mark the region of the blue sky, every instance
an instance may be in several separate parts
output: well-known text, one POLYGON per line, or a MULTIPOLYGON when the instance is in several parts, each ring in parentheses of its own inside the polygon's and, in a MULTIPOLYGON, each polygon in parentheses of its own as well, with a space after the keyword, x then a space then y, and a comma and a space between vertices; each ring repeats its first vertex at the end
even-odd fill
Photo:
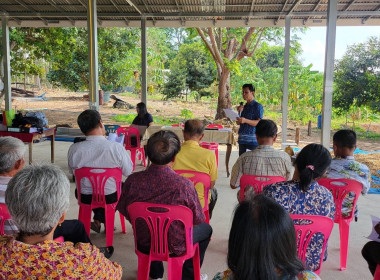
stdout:
MULTIPOLYGON (((311 64, 313 64, 312 70, 324 71, 324 57, 325 47, 326 27, 311 27, 303 34, 297 34, 301 38, 300 42, 302 46, 303 52, 301 56, 304 66, 311 64)), ((380 26, 370 26, 342 27, 338 26, 337 29, 336 36, 335 59, 341 58, 344 54, 348 46, 354 44, 364 42, 371 36, 380 36, 380 26)))

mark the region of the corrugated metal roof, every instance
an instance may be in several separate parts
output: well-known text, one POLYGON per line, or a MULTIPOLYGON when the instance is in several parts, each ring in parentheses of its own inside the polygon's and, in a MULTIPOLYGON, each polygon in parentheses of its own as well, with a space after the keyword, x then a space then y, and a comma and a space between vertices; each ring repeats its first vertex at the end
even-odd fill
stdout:
MULTIPOLYGON (((254 24, 258 26, 283 26, 285 15, 290 15, 292 19, 292 26, 299 26, 326 25, 327 0, 97 0, 97 10, 100 26, 139 26, 142 17, 146 18, 148 26, 182 27, 207 26, 245 26, 254 24)), ((35 27, 58 26, 82 26, 86 24, 88 0, 0 0, 0 15, 9 17, 9 25, 14 26, 31 26, 35 27)), ((337 25, 380 25, 380 0, 338 0, 338 14, 337 25)))

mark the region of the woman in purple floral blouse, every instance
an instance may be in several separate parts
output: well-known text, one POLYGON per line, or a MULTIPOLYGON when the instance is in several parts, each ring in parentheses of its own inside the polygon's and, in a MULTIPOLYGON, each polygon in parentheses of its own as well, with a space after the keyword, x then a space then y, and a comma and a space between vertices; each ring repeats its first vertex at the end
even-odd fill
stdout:
POLYGON ((122 269, 120 265, 110 261, 94 246, 88 243, 79 243, 75 245, 71 242, 61 242, 53 240, 54 229, 63 222, 69 205, 70 184, 66 175, 59 167, 52 165, 42 165, 40 166, 28 166, 15 175, 8 184, 5 196, 5 201, 12 219, 16 224, 19 230, 19 234, 16 238, 12 236, 0 236, 0 279, 58 279, 62 280, 75 279, 107 279, 114 280, 121 279, 122 269))
MULTIPOLYGON (((293 180, 284 182, 275 183, 264 188, 263 194, 275 200, 287 210, 291 214, 302 214, 327 216, 334 220, 335 208, 333 197, 330 191, 317 183, 317 180, 325 173, 331 162, 331 156, 328 150, 320 144, 309 144, 301 150, 295 161, 295 171, 293 176, 293 180)), ((322 250, 323 238, 323 234, 316 234, 311 240, 306 255, 306 268, 313 271, 319 268, 320 256, 322 250)))

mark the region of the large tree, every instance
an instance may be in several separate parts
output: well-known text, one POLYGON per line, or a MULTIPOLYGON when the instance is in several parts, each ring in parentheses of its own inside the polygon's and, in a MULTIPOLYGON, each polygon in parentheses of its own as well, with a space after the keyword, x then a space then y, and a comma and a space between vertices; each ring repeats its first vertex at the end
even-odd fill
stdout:
POLYGON ((333 99, 333 105, 343 112, 349 110, 352 104, 369 106, 371 108, 375 111, 380 112, 380 37, 371 37, 367 42, 353 45, 349 47, 341 60, 337 61, 335 68, 335 85, 333 99))
POLYGON ((281 29, 270 29, 262 27, 252 27, 248 28, 195 28, 207 47, 213 58, 217 66, 218 86, 218 90, 219 92, 216 119, 224 118, 223 108, 231 108, 230 80, 231 72, 239 69, 240 65, 239 61, 245 57, 251 57, 257 49, 262 38, 266 37, 267 39, 278 38, 282 31, 281 29))

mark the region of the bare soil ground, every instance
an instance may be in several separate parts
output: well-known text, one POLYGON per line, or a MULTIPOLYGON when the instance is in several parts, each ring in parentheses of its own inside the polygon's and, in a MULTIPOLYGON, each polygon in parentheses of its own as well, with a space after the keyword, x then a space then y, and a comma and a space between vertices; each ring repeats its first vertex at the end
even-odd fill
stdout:
MULTIPOLYGON (((67 125, 71 127, 77 127, 76 119, 79 113, 88 108, 88 98, 85 97, 85 93, 75 93, 51 89, 46 90, 48 101, 37 101, 32 99, 22 98, 15 98, 12 103, 19 110, 40 110, 44 112, 50 124, 61 125, 67 125)), ((181 116, 181 110, 185 108, 191 110, 196 118, 204 118, 211 119, 215 114, 215 103, 213 107, 209 102, 199 102, 201 103, 178 101, 172 101, 150 100, 148 96, 148 111, 154 116, 181 116)), ((288 142, 294 142, 296 127, 300 128, 301 134, 299 147, 302 147, 310 143, 320 142, 320 130, 316 128, 316 121, 313 125, 311 136, 307 136, 307 126, 300 126, 294 121, 288 121, 287 138, 288 142)), ((105 124, 122 124, 111 119, 118 114, 122 114, 135 113, 135 109, 116 109, 112 107, 114 101, 112 100, 100 106, 100 111, 105 124)), ((368 165, 375 176, 376 171, 380 170, 380 154, 373 154, 371 155, 359 155, 360 161, 368 165)), ((380 150, 380 141, 365 139, 358 139, 358 147, 362 150, 369 151, 380 150)), ((134 105, 141 101, 138 96, 134 97, 121 96, 117 96, 127 102, 134 105)), ((380 133, 380 123, 375 123, 370 126, 370 130, 374 132, 380 133)), ((278 143, 282 142, 280 132, 278 143)), ((35 95, 41 94, 45 91, 43 90, 35 95)), ((366 129, 369 125, 361 125, 366 129)), ((279 148, 280 144, 275 145, 279 148)))

